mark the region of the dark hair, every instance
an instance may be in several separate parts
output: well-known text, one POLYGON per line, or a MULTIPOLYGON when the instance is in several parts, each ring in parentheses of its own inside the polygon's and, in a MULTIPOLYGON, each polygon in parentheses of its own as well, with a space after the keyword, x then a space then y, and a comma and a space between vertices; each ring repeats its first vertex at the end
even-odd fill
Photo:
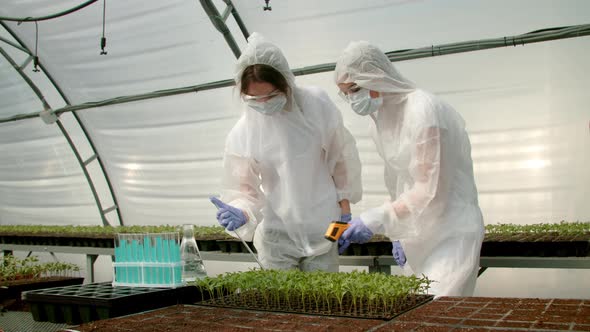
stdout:
POLYGON ((255 64, 249 66, 245 68, 241 76, 241 94, 247 94, 248 88, 250 83, 255 82, 264 82, 269 83, 276 87, 280 91, 289 96, 290 92, 290 88, 287 81, 283 75, 277 70, 271 66, 263 64, 255 64))

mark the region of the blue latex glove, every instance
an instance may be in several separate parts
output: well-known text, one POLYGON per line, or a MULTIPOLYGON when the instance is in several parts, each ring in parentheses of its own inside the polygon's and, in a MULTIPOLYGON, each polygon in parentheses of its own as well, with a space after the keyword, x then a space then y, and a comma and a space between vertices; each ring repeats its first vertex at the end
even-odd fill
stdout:
POLYGON ((229 231, 233 231, 245 224, 247 222, 247 218, 243 211, 239 209, 225 203, 215 197, 210 197, 210 201, 218 208, 216 215, 216 217, 220 225, 227 229, 229 231))
POLYGON ((341 217, 340 221, 342 222, 346 222, 347 223, 351 221, 352 219, 352 214, 350 213, 346 214, 342 214, 341 217))
POLYGON ((339 244, 339 254, 342 254, 351 243, 365 243, 369 241, 373 235, 372 231, 366 226, 359 217, 355 217, 350 223, 349 221, 349 226, 338 240, 339 244))
POLYGON ((404 267, 405 264, 407 260, 404 252, 400 242, 398 241, 393 241, 392 243, 393 247, 392 252, 394 259, 399 267, 404 267))

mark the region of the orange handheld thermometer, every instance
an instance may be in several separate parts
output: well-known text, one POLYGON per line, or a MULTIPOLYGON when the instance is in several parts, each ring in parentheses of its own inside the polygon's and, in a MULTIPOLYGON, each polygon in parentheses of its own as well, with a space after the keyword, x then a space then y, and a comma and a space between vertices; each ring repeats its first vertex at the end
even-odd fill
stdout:
POLYGON ((337 241, 345 230, 350 226, 347 222, 335 221, 329 225, 329 226, 324 236, 327 239, 333 242, 337 241))

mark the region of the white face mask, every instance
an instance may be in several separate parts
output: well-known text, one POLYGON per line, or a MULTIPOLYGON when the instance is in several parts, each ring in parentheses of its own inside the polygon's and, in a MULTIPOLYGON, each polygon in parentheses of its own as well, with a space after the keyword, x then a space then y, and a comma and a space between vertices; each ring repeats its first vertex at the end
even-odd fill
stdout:
POLYGON ((353 111, 362 116, 365 116, 373 113, 379 109, 383 103, 383 98, 380 96, 376 98, 371 98, 369 89, 362 88, 357 92, 348 94, 347 98, 350 104, 353 111))
POLYGON ((266 115, 270 115, 274 114, 283 110, 286 104, 287 100, 285 94, 281 94, 274 96, 267 100, 268 101, 261 102, 254 100, 247 100, 246 104, 252 109, 266 115))

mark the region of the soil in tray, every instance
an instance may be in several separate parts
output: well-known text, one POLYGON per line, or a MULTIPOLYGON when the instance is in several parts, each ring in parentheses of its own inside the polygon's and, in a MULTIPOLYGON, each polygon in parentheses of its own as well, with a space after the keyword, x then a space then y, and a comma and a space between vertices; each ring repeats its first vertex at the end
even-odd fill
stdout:
POLYGON ((257 292, 250 292, 246 294, 233 294, 197 303, 203 305, 230 308, 259 310, 276 312, 297 313, 321 315, 389 320, 409 310, 428 302, 432 300, 433 295, 411 295, 396 301, 391 305, 386 307, 379 303, 372 306, 367 303, 357 299, 355 303, 350 296, 345 296, 341 304, 334 298, 328 303, 323 300, 302 302, 299 297, 294 297, 287 301, 278 302, 274 300, 268 295, 257 292))
POLYGON ((72 328, 77 331, 84 332, 124 332, 165 331, 184 332, 207 331, 344 331, 349 332, 366 331, 384 324, 382 320, 361 319, 295 314, 266 312, 194 305, 178 305, 133 315, 88 323, 72 328))

